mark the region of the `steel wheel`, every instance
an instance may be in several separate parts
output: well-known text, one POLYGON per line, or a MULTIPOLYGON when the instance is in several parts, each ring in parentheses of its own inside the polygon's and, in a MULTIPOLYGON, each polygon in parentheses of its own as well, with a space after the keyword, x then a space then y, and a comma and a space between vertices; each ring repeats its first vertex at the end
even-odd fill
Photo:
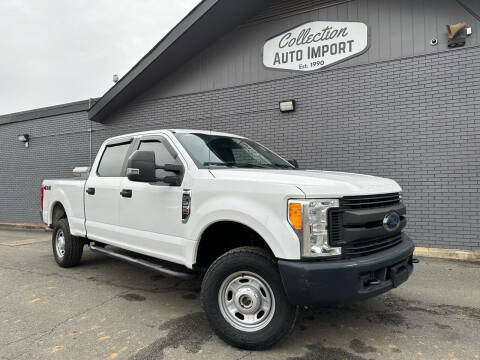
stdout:
POLYGON ((57 255, 59 258, 63 258, 65 254, 65 236, 63 231, 62 230, 58 230, 56 235, 55 242, 55 247, 57 255))
POLYGON ((228 323, 239 330, 249 332, 257 331, 268 325, 272 319, 275 312, 275 298, 272 289, 262 277, 252 272, 235 272, 226 278, 221 285, 218 296, 219 307, 223 316, 228 323))

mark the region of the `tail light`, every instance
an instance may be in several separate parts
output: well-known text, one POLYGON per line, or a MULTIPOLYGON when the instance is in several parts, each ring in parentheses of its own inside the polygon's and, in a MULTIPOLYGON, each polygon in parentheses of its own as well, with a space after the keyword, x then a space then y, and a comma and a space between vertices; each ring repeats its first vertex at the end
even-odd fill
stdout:
POLYGON ((42 184, 40 193, 41 203, 41 208, 43 211, 43 207, 44 193, 44 188, 42 184))

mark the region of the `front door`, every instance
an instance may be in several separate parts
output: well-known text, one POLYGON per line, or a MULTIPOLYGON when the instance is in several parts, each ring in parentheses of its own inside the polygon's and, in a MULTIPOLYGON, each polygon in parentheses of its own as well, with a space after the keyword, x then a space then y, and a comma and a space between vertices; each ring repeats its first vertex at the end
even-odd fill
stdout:
MULTIPOLYGON (((121 184, 121 190, 125 196, 120 196, 119 209, 119 222, 122 227, 120 238, 130 250, 139 252, 173 262, 184 264, 186 246, 183 232, 184 228, 181 209, 182 203, 183 186, 172 186, 161 181, 150 183, 134 182, 125 177, 121 184)), ((162 166, 166 164, 182 164, 186 166, 181 160, 179 155, 165 137, 157 135, 158 136, 145 136, 139 139, 138 150, 154 151, 157 166, 162 166)), ((162 170, 156 170, 156 177, 160 179, 175 174, 162 170)))

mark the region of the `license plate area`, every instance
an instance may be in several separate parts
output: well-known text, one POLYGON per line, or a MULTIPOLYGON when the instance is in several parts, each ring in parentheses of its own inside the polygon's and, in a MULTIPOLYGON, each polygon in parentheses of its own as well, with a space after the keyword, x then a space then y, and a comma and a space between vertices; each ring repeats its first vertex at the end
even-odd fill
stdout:
POLYGON ((391 280, 394 288, 398 287, 401 284, 407 280, 409 276, 412 271, 413 266, 409 260, 411 259, 407 259, 405 260, 392 266, 388 269, 391 280))
POLYGON ((381 287, 389 286, 391 284, 394 288, 397 287, 407 280, 409 276, 413 270, 413 265, 410 257, 402 261, 393 265, 378 269, 375 271, 364 273, 360 275, 360 287, 361 291, 370 291, 375 289, 381 287))

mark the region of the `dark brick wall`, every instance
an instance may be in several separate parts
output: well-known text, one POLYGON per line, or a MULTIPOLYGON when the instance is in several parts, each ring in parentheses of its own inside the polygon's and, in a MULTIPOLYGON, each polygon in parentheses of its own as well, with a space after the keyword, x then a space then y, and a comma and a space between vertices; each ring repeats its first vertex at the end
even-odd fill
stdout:
POLYGON ((259 141, 288 158, 297 158, 302 167, 363 173, 393 178, 402 185, 408 209, 408 230, 419 246, 471 249, 480 249, 478 217, 480 213, 479 181, 480 177, 480 62, 480 48, 472 47, 453 51, 354 67, 312 73, 285 79, 194 94, 141 101, 134 101, 109 118, 104 125, 94 124, 93 142, 95 151, 105 138, 123 133, 160 128, 194 128, 233 132, 259 141), (297 100, 298 109, 292 114, 280 114, 277 101, 290 98, 297 100))
POLYGON ((26 121, 0 125, 0 222, 40 222, 40 187, 43 179, 71 177, 73 167, 81 165, 88 165, 89 149, 89 123, 86 112, 79 112, 70 114, 61 115, 26 121), (29 134, 31 138, 29 149, 25 147, 17 138, 18 134, 29 134))

